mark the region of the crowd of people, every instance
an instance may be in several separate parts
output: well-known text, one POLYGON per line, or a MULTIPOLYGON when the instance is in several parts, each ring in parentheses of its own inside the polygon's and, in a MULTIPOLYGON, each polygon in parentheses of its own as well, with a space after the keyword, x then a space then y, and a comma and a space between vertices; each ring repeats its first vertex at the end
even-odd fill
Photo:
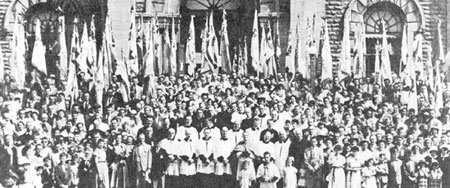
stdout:
POLYGON ((0 86, 1 131, 0 164, 0 187, 41 188, 129 188, 158 187, 177 188, 325 188, 433 188, 450 187, 450 152, 449 148, 450 114, 448 108, 450 93, 446 86, 442 86, 443 104, 436 104, 435 92, 422 81, 414 85, 418 92, 417 107, 411 108, 410 87, 405 87, 398 77, 378 84, 374 78, 333 80, 312 86, 298 74, 280 75, 271 78, 243 77, 223 74, 215 75, 209 73, 193 77, 185 75, 177 76, 158 76, 155 92, 151 92, 139 77, 131 77, 129 89, 124 89, 125 83, 121 76, 113 75, 112 81, 102 97, 93 94, 92 81, 81 76, 78 88, 78 97, 74 98, 65 91, 65 86, 52 75, 40 82, 35 82, 25 89, 16 87, 14 78, 7 74, 0 86))

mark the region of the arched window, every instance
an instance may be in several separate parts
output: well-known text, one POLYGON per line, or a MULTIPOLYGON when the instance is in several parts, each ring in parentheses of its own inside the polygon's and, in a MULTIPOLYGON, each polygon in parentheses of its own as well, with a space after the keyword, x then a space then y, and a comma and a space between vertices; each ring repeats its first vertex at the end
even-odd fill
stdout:
POLYGON ((402 13, 394 10, 388 10, 391 9, 395 9, 391 7, 387 9, 381 8, 381 6, 377 6, 372 9, 371 9, 365 14, 364 19, 366 27, 366 32, 369 33, 382 33, 382 22, 384 21, 386 24, 387 33, 398 33, 402 31, 402 27, 403 23, 402 13))
POLYGON ((51 45, 57 40, 58 34, 58 26, 59 22, 58 20, 59 14, 55 8, 47 3, 43 3, 41 4, 37 4, 28 9, 25 15, 25 19, 27 24, 25 25, 25 29, 28 34, 28 41, 30 45, 34 43, 36 20, 39 20, 41 23, 41 30, 42 40, 45 46, 51 45))

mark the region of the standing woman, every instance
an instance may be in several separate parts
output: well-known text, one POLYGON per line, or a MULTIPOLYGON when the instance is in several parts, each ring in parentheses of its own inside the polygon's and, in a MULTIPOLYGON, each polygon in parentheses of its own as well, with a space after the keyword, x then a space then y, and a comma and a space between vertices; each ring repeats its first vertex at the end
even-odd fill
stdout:
POLYGON ((345 157, 341 155, 342 147, 341 145, 337 144, 334 148, 334 152, 329 158, 328 162, 331 168, 330 172, 327 177, 327 181, 329 182, 328 187, 329 188, 340 188, 345 187, 345 177, 344 166, 346 162, 346 161, 345 157))
POLYGON ((99 139, 97 147, 94 151, 94 161, 96 165, 97 171, 97 180, 98 188, 109 188, 109 178, 108 174, 109 172, 107 160, 106 155, 106 145, 105 140, 101 139, 99 139))
POLYGON ((415 162, 412 160, 410 151, 409 151, 405 153, 405 160, 403 164, 402 168, 403 174, 402 172, 403 177, 402 180, 402 186, 400 187, 409 188, 415 188, 416 186, 417 175, 415 162))
POLYGON ((127 149, 126 145, 122 142, 122 135, 118 134, 119 135, 116 135, 112 145, 109 146, 109 150, 111 151, 112 156, 111 173, 111 179, 110 184, 111 188, 127 188, 129 184, 129 181, 127 177, 128 175, 128 168, 126 160, 128 156, 127 149))
POLYGON ((362 179, 361 174, 362 163, 357 156, 358 156, 359 148, 358 146, 352 146, 351 151, 348 156, 346 163, 347 177, 347 188, 361 188, 361 183, 362 179))

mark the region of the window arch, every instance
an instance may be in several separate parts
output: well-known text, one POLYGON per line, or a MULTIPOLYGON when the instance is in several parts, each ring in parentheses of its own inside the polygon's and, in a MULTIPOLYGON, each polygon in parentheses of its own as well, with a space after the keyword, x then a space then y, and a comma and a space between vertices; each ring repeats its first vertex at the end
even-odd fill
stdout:
POLYGON ((50 45, 54 43, 57 39, 58 35, 59 18, 60 14, 57 9, 47 3, 40 3, 42 4, 37 4, 28 9, 24 17, 26 22, 25 29, 28 34, 28 41, 31 45, 34 41, 36 21, 39 20, 41 23, 41 30, 42 42, 46 45, 50 45))
MULTIPOLYGON (((355 31, 357 25, 366 22, 366 15, 370 15, 374 12, 384 10, 387 12, 393 13, 391 14, 398 19, 398 15, 403 23, 407 24, 409 31, 417 31, 425 25, 425 21, 424 12, 418 0, 401 0, 403 1, 395 0, 351 0, 346 11, 349 11, 350 14, 348 18, 351 23, 351 31, 355 31)), ((377 21, 377 19, 374 20, 377 21)))
POLYGON ((383 20, 386 24, 387 33, 399 33, 402 31, 403 25, 405 19, 401 9, 400 10, 397 6, 393 6, 391 3, 384 2, 373 5, 369 8, 364 15, 364 19, 365 27, 367 33, 381 34, 383 32, 382 28, 382 24, 383 20))

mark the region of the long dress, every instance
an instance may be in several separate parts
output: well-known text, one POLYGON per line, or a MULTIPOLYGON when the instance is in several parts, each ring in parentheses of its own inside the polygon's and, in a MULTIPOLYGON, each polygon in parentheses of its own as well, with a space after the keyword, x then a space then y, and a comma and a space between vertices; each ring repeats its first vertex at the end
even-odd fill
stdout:
POLYGON ((372 166, 373 167, 365 167, 362 169, 362 173, 363 179, 362 187, 367 188, 377 188, 376 179, 376 167, 372 166))
POLYGON ((327 177, 328 184, 328 188, 340 188, 345 187, 345 181, 344 181, 346 177, 345 176, 344 168, 343 168, 346 162, 346 160, 344 156, 340 155, 331 155, 329 158, 328 162, 329 162, 331 168, 330 172, 327 177))
POLYGON ((110 184, 111 188, 124 188, 128 187, 129 183, 128 178, 128 168, 126 160, 127 155, 126 146, 123 144, 119 144, 117 145, 111 146, 112 157, 113 159, 111 166, 111 179, 110 184))
POLYGON ((283 181, 285 182, 284 184, 284 188, 296 188, 297 186, 297 177, 296 175, 298 171, 295 167, 291 166, 287 167, 286 166, 283 170, 283 181))
POLYGON ((349 168, 353 169, 348 171, 346 182, 347 180, 347 188, 361 188, 361 183, 362 179, 361 176, 361 172, 362 162, 356 157, 350 156, 347 160, 347 168, 349 168))
POLYGON ((97 176, 97 180, 98 188, 109 188, 109 178, 108 174, 109 172, 107 160, 106 155, 106 151, 102 149, 96 149, 94 152, 94 157, 96 158, 97 176))

